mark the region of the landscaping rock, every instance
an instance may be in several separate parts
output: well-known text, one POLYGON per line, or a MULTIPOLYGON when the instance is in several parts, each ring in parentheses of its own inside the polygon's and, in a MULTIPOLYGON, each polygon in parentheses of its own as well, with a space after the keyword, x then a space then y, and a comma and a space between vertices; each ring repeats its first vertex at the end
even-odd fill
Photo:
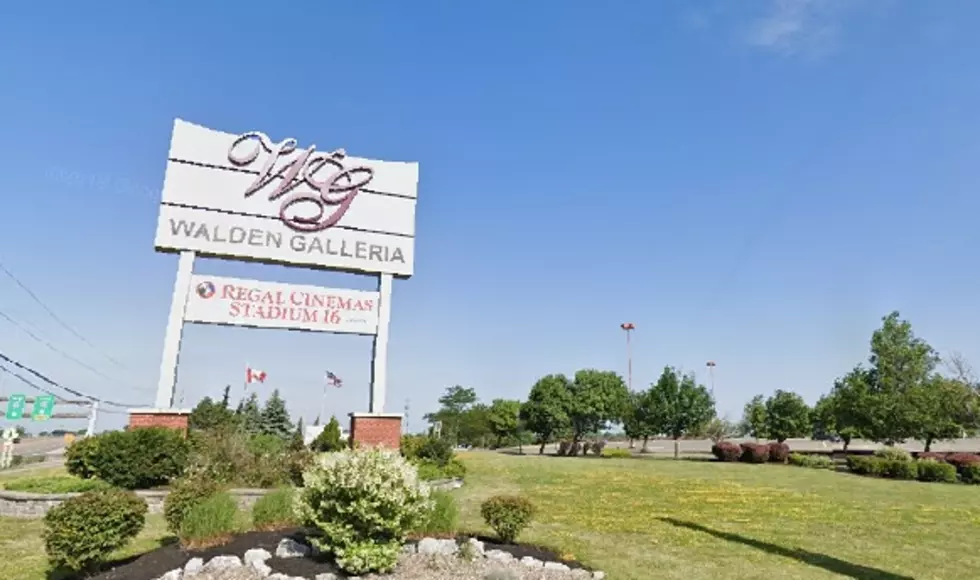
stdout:
POLYGON ((500 550, 490 550, 485 552, 485 557, 491 560, 501 562, 508 562, 514 560, 514 556, 508 552, 500 550))
POLYGON ((265 560, 252 560, 249 564, 249 566, 262 576, 264 577, 268 576, 272 574, 272 570, 270 566, 264 562, 265 560))
POLYGON ((337 575, 332 573, 321 573, 316 576, 314 580, 338 580, 337 575))
POLYGON ((604 580, 606 574, 602 571, 594 571, 591 577, 595 580, 604 580))
POLYGON ((484 547, 484 543, 474 538, 469 538, 468 543, 474 552, 481 557, 485 555, 484 547))
POLYGON ((203 569, 204 563, 203 558, 193 558, 185 564, 183 571, 184 575, 191 575, 199 573, 203 569))
POLYGON ((500 569, 492 570, 486 573, 483 580, 520 580, 520 577, 515 570, 507 568, 502 568, 500 569))
POLYGON ((204 565, 203 570, 207 572, 213 572, 244 567, 242 561, 238 556, 228 555, 226 556, 216 556, 204 565))
POLYGON ((183 570, 178 568, 170 571, 163 575, 157 580, 181 580, 183 574, 183 570))
POLYGON ((309 555, 311 551, 310 547, 304 544, 302 544, 290 538, 283 538, 278 545, 275 553, 276 557, 283 558, 288 558, 305 557, 309 555))
POLYGON ((261 562, 263 563, 267 560, 272 558, 272 554, 266 550, 262 549, 251 549, 246 551, 243 557, 244 562, 247 566, 256 562, 261 562))
POLYGON ((458 546, 454 540, 442 540, 430 538, 424 538, 418 543, 417 550, 419 554, 432 555, 443 555, 450 556, 454 554, 458 551, 458 546))
POLYGON ((291 576, 284 574, 280 573, 276 573, 267 577, 267 580, 305 580, 304 578, 291 576))
POLYGON ((412 543, 407 543, 402 546, 401 554, 409 555, 417 553, 417 548, 416 544, 412 543))
POLYGON ((548 570, 568 571, 571 569, 567 565, 557 562, 545 562, 542 567, 548 570))
POLYGON ((526 556, 520 559, 521 564, 529 568, 543 568, 543 562, 533 557, 526 556))

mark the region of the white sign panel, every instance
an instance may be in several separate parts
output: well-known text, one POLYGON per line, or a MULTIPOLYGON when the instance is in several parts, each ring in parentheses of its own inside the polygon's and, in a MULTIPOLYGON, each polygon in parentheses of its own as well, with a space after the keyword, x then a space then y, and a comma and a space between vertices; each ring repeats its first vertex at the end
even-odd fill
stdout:
POLYGON ((188 322, 271 328, 371 335, 376 334, 378 328, 379 294, 374 292, 338 289, 212 276, 194 275, 191 279, 191 286, 183 319, 188 322))
POLYGON ((388 273, 403 277, 412 276, 418 172, 417 163, 386 162, 348 157, 343 150, 317 151, 314 145, 301 149, 294 138, 276 142, 258 131, 235 136, 176 119, 169 154, 155 244, 158 250, 170 251, 191 250, 201 254, 372 273, 388 273))

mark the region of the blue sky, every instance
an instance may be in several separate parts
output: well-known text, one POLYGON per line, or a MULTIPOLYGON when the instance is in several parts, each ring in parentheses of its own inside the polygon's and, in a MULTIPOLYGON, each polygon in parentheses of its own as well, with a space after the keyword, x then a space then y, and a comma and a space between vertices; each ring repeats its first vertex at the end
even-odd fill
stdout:
MULTIPOLYGON (((718 407, 735 419, 750 396, 780 388, 798 391, 812 403, 839 375, 866 358, 868 338, 884 313, 897 308, 940 351, 956 350, 980 365, 977 250, 980 73, 976 69, 980 6, 972 2, 824 1, 584 2, 308 2, 277 9, 266 3, 160 3, 16 3, 5 7, 0 22, 0 187, 4 203, 0 260, 100 351, 93 350, 57 325, 13 283, 0 276, 0 309, 112 381, 53 352, 0 319, 1 350, 80 390, 126 402, 152 403, 177 257, 153 252, 153 234, 173 118, 232 132, 256 130, 370 158, 420 162, 416 275, 394 287, 388 411, 400 411, 410 397, 413 429, 445 388, 456 383, 476 388, 482 399, 523 397, 538 376, 590 367, 627 371, 622 321, 634 321, 634 387, 648 384, 666 363, 697 371, 715 359, 718 407)), ((197 326, 185 330, 178 387, 188 405, 231 384, 240 393, 245 361, 270 373, 262 393, 279 386, 295 413, 312 421, 319 408, 325 368, 345 378, 345 388, 329 391, 328 414, 367 409, 370 347, 369 338, 197 326)), ((197 272, 368 289, 370 278, 210 260, 199 262, 197 272)), ((2 392, 31 392, 4 377, 2 392)), ((125 415, 110 415, 100 426, 119 426, 125 415)))

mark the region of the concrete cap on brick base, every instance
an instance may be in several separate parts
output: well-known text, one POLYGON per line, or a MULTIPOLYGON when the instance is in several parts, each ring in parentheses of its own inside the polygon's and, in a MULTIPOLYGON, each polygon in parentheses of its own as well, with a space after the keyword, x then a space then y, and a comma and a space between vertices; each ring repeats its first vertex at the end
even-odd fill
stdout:
POLYGON ((402 415, 391 413, 350 413, 351 420, 350 437, 352 443, 364 447, 382 447, 394 450, 400 449, 402 415))
POLYGON ((170 428, 180 430, 186 433, 188 429, 190 410, 180 409, 129 409, 129 429, 159 427, 170 428))

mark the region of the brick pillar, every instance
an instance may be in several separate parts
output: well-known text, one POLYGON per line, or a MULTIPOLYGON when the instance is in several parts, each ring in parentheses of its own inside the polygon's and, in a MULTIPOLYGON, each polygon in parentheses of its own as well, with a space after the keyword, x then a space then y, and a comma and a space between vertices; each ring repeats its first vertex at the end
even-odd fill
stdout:
POLYGON ((186 434, 188 430, 188 425, 190 410, 174 409, 129 409, 129 429, 155 427, 160 427, 176 429, 182 431, 186 434))
POLYGON ((402 415, 386 413, 351 413, 350 439, 353 445, 358 445, 362 447, 384 447, 396 451, 400 449, 402 415))

